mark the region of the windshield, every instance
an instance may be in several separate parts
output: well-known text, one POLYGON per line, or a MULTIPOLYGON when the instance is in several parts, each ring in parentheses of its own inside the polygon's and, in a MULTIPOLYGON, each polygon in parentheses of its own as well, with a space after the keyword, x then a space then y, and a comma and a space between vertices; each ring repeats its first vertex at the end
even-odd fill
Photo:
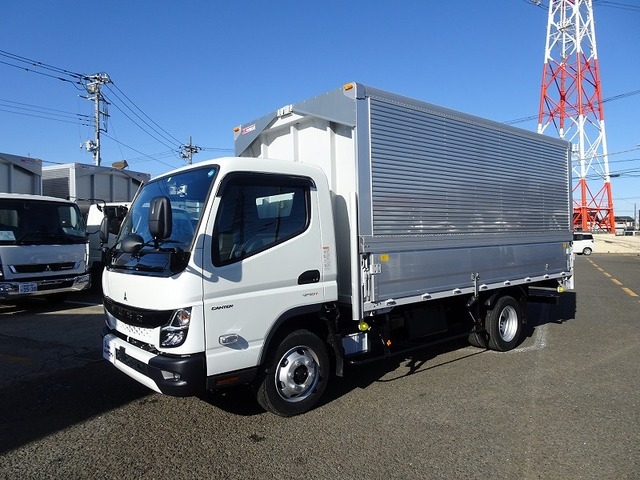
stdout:
POLYGON ((30 245, 79 244, 87 242, 85 225, 77 205, 68 203, 27 199, 16 199, 0 198, 0 244, 7 245, 23 244, 30 245))
POLYGON ((164 195, 170 199, 172 211, 172 233, 170 238, 162 241, 166 243, 170 243, 172 247, 179 247, 187 251, 190 247, 202 215, 208 193, 217 171, 216 167, 208 166, 182 172, 147 183, 142 187, 121 227, 120 238, 133 234, 141 235, 145 243, 152 243, 152 238, 148 229, 148 219, 150 204, 153 198, 164 195))

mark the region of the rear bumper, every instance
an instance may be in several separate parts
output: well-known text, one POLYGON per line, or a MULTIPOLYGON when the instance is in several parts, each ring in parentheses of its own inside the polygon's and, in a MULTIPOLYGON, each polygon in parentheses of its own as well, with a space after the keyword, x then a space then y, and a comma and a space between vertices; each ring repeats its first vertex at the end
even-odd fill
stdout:
POLYGON ((107 330, 103 330, 103 357, 110 362, 117 368, 140 383, 157 392, 178 397, 197 395, 204 391, 205 377, 205 358, 204 353, 180 357, 173 357, 162 355, 157 355, 130 344, 107 330))
POLYGON ((0 300, 16 299, 29 297, 81 291, 90 288, 91 284, 91 280, 90 273, 76 276, 53 277, 15 281, 4 281, 0 282, 0 300))

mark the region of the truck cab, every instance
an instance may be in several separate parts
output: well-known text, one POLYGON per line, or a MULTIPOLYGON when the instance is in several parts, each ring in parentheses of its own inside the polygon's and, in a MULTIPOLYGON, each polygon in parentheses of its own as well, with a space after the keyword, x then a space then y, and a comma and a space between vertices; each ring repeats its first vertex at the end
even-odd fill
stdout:
POLYGON ((20 194, 0 194, 0 301, 7 301, 27 297, 39 296, 55 302, 63 300, 71 292, 83 290, 90 287, 90 277, 87 270, 88 250, 85 225, 78 207, 75 203, 57 198, 36 195, 20 194))
MULTIPOLYGON (((323 173, 316 167, 288 162, 265 162, 254 159, 224 158, 154 179, 144 186, 132 204, 115 245, 109 252, 102 279, 107 328, 104 333, 104 356, 117 367, 155 391, 177 395, 188 395, 229 382, 249 382, 262 373, 258 369, 273 353, 270 343, 279 345, 281 332, 290 332, 292 324, 305 325, 306 330, 322 332, 318 314, 326 302, 334 302, 337 297, 335 246, 329 189, 323 173)), ((292 387, 287 393, 296 397, 316 391, 315 384, 299 391, 292 387)), ((320 379, 310 366, 305 378, 320 379)), ((297 360, 309 360, 305 355, 295 353, 297 360)), ((303 367, 296 374, 304 376, 303 367)))

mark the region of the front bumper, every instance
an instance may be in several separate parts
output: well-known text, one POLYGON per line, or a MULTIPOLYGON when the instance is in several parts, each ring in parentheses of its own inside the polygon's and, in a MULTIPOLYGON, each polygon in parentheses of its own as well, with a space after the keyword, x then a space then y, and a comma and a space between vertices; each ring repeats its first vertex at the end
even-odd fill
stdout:
POLYGON ((140 383, 159 393, 181 397, 201 394, 204 390, 205 380, 205 357, 203 353, 177 357, 154 354, 130 344, 105 328, 103 332, 103 357, 110 362, 117 368, 140 383))
POLYGON ((47 295, 80 291, 87 289, 91 287, 91 279, 90 274, 77 275, 79 276, 50 277, 39 279, 32 279, 16 281, 0 281, 0 300, 5 300, 47 295))

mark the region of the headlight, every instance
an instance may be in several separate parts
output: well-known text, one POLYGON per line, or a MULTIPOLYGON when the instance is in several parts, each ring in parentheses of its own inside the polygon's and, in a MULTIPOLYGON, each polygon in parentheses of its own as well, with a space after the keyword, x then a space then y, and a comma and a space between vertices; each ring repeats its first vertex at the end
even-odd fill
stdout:
POLYGON ((170 321, 167 325, 161 328, 160 337, 160 346, 168 348, 180 346, 185 342, 190 324, 191 314, 191 308, 187 308, 183 309, 179 309, 174 312, 170 321))

